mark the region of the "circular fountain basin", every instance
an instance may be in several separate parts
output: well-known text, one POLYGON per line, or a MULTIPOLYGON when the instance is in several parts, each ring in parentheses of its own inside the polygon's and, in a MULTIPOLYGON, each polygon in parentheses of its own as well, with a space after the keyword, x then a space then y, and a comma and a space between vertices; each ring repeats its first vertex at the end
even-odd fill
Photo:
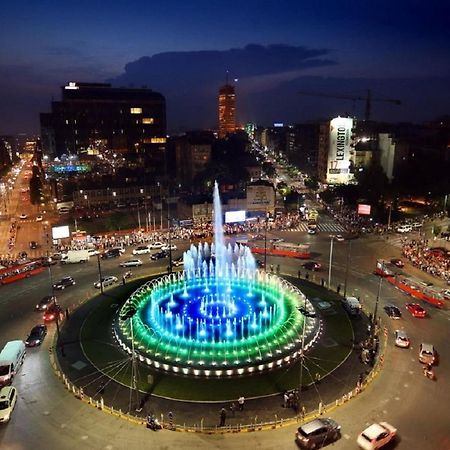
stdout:
POLYGON ((141 362, 160 370, 187 375, 219 377, 256 373, 274 369, 293 362, 301 355, 302 346, 304 351, 311 347, 320 334, 320 321, 314 317, 307 317, 298 310, 299 306, 312 313, 313 307, 300 290, 281 278, 259 271, 248 272, 245 276, 236 277, 218 276, 202 276, 200 270, 194 277, 184 272, 165 276, 144 285, 133 293, 121 309, 115 324, 115 335, 122 348, 131 354, 133 350, 141 362))

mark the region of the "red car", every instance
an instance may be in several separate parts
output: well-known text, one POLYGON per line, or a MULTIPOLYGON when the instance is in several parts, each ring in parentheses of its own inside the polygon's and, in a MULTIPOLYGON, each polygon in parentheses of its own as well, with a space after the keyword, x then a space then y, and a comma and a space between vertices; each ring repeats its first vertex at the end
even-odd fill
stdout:
POLYGON ((46 322, 50 322, 55 320, 58 315, 60 319, 63 312, 62 308, 57 303, 53 303, 48 307, 43 316, 43 320, 46 322))
POLYGON ((408 303, 404 306, 406 306, 407 310, 411 313, 413 317, 419 318, 423 318, 426 317, 427 313, 419 304, 415 303, 408 303))

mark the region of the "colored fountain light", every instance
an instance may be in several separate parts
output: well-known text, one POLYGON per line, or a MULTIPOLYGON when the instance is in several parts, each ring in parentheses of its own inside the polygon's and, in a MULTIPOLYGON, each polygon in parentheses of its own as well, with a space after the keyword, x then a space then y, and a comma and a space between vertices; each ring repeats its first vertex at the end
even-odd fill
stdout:
POLYGON ((145 284, 135 291, 120 310, 115 326, 115 335, 120 345, 131 354, 134 350, 140 361, 161 370, 198 376, 230 376, 269 370, 292 362, 311 346, 320 333, 320 321, 313 317, 307 317, 298 310, 301 306, 312 313, 313 307, 301 291, 283 279, 256 269, 255 259, 247 246, 225 244, 219 193, 217 183, 214 189, 214 240, 211 246, 205 243, 190 247, 184 254, 184 271, 164 276, 145 284))

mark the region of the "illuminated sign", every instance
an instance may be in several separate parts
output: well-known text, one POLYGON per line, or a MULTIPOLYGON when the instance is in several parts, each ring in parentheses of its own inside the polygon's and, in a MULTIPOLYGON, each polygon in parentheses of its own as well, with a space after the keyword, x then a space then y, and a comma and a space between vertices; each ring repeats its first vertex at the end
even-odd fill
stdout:
POLYGON ((225 223, 245 222, 246 218, 246 211, 244 210, 241 210, 237 211, 233 211, 225 212, 225 223))
POLYGON ((69 164, 67 165, 52 165, 50 168, 51 171, 58 174, 75 173, 83 173, 88 172, 92 169, 89 165, 85 164, 69 164))
POLYGON ((79 88, 76 84, 75 82, 70 82, 63 88, 66 90, 78 90, 79 88))
POLYGON ((52 238, 55 240, 62 239, 70 237, 70 233, 68 224, 64 226, 52 227, 52 238))
POLYGON ((371 205, 363 204, 358 204, 358 209, 357 211, 358 215, 370 215, 371 213, 371 205))
POLYGON ((275 205, 275 191, 273 186, 263 185, 248 185, 247 188, 247 210, 252 211, 264 211, 273 212, 275 205))
POLYGON ((352 136, 353 120, 352 118, 344 118, 338 117, 330 121, 330 133, 328 158, 327 177, 326 182, 332 184, 347 184, 352 180, 353 176, 350 171, 351 161, 352 136))

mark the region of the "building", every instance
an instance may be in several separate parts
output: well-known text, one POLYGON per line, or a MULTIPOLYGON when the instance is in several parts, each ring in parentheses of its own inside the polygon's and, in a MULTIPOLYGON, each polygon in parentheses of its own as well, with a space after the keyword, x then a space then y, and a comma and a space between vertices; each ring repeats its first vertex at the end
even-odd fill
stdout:
POLYGON ((219 93, 219 138, 224 138, 228 134, 236 132, 236 102, 235 89, 233 85, 226 84, 220 88, 219 93))
POLYGON ((183 186, 190 185, 197 174, 201 172, 211 160, 211 150, 214 139, 214 135, 209 132, 191 132, 181 136, 177 137, 172 140, 175 148, 176 174, 177 183, 181 183, 183 186))
POLYGON ((62 88, 61 100, 51 102, 51 113, 42 113, 40 117, 42 142, 45 155, 59 156, 65 154, 80 154, 97 147, 111 150, 116 153, 145 155, 146 161, 160 168, 164 163, 166 136, 166 109, 164 96, 147 88, 114 88, 110 84, 70 82, 62 88))

